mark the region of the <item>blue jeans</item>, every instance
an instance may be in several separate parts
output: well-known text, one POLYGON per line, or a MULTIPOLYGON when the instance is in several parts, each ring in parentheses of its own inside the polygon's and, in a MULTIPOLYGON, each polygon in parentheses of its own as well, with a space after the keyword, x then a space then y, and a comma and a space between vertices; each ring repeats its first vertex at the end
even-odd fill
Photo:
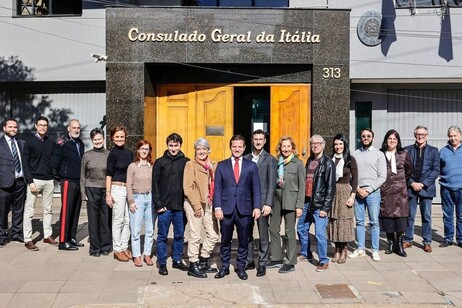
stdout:
POLYGON ((174 235, 173 244, 172 261, 180 261, 182 255, 184 243, 184 211, 176 211, 168 210, 165 212, 157 214, 158 222, 157 252, 157 259, 160 265, 166 265, 167 255, 167 242, 169 229, 171 224, 173 225, 173 231, 174 235))
MULTIPOLYGON (((315 235, 317 243, 317 251, 319 258, 319 263, 324 264, 328 263, 329 259, 327 256, 327 234, 328 216, 320 217, 320 210, 315 210, 317 211, 307 213, 306 218, 307 223, 308 227, 308 232, 313 222, 315 226, 315 235)), ((310 247, 310 240, 308 236, 307 246, 310 247)))
POLYGON ((143 255, 151 256, 153 241, 153 230, 152 207, 152 198, 151 193, 148 194, 135 194, 133 195, 136 206, 136 210, 135 213, 129 212, 130 219, 131 237, 132 252, 134 257, 138 257, 141 255, 140 246, 140 242, 141 228, 144 221, 145 227, 145 237, 143 255))
POLYGON ((309 229, 310 225, 307 220, 307 214, 310 203, 308 202, 304 204, 304 207, 302 211, 302 215, 299 217, 297 225, 297 233, 301 247, 301 251, 300 254, 305 257, 311 260, 312 256, 309 244, 310 240, 309 239, 309 229))
POLYGON ((444 240, 451 242, 453 241, 454 233, 454 209, 456 213, 456 240, 458 244, 462 244, 462 189, 455 191, 449 190, 441 186, 441 197, 443 214, 444 232, 444 240))
POLYGON ((365 213, 367 208, 371 230, 371 246, 372 251, 379 251, 379 240, 380 232, 379 219, 381 196, 380 191, 376 190, 367 196, 366 199, 362 199, 356 196, 354 208, 356 224, 356 232, 358 245, 358 249, 363 250, 365 249, 365 235, 366 231, 365 222, 365 213))
POLYGON ((409 204, 410 214, 408 218, 408 228, 406 229, 404 241, 409 242, 413 242, 415 219, 417 210, 417 206, 419 203, 421 216, 422 224, 422 230, 423 244, 430 245, 432 241, 432 227, 431 225, 432 221, 431 217, 432 211, 432 202, 433 198, 428 198, 422 197, 418 195, 413 195, 409 200, 409 204))

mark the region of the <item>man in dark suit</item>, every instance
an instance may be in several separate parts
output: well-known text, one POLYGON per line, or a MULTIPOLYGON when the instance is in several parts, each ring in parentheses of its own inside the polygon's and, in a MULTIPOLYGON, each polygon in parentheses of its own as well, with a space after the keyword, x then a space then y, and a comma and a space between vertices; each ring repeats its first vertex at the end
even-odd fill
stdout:
MULTIPOLYGON (((253 148, 252 152, 244 156, 244 158, 251 160, 257 164, 259 174, 261 190, 261 204, 262 208, 261 215, 257 221, 259 236, 259 254, 258 267, 256 275, 258 277, 264 276, 266 273, 266 264, 268 260, 269 252, 269 215, 271 212, 273 204, 273 199, 276 188, 277 181, 277 177, 276 173, 277 163, 276 159, 263 149, 266 142, 266 132, 260 129, 258 129, 252 133, 252 142, 253 148)), ((255 268, 254 257, 254 248, 253 233, 254 221, 251 220, 247 261, 246 270, 255 268)))
POLYGON ((403 248, 411 248, 414 234, 414 226, 417 209, 417 206, 420 202, 420 208, 422 224, 423 250, 428 253, 432 252, 431 244, 432 240, 431 211, 433 198, 436 196, 436 187, 435 182, 439 175, 440 169, 440 160, 438 148, 432 146, 427 143, 428 137, 428 131, 426 127, 418 125, 414 130, 415 144, 405 147, 412 159, 414 169, 412 175, 408 181, 408 191, 410 214, 408 218, 408 228, 406 229, 403 248))
POLYGON ((229 270, 232 238, 234 226, 236 226, 238 237, 238 250, 236 266, 236 271, 240 279, 245 280, 249 277, 245 270, 246 261, 248 250, 248 242, 252 217, 256 220, 260 217, 261 197, 260 181, 257 166, 255 163, 242 157, 245 149, 245 138, 240 135, 234 135, 230 141, 231 157, 218 163, 215 178, 215 186, 213 202, 215 217, 220 221, 221 229, 221 241, 220 250, 222 266, 214 278, 222 278, 226 275, 229 275, 229 270))
POLYGON ((26 184, 21 160, 21 156, 24 144, 24 140, 17 140, 16 136, 18 132, 18 124, 16 120, 12 119, 7 119, 3 124, 3 129, 4 135, 0 140, 0 220, 1 224, 0 233, 0 247, 6 246, 8 239, 8 214, 11 207, 12 213, 12 241, 24 243, 23 232, 23 215, 26 191, 26 184))
POLYGON ((58 141, 52 156, 51 162, 51 166, 55 173, 59 172, 61 191, 61 200, 62 204, 60 216, 60 221, 59 250, 78 250, 78 246, 83 248, 84 244, 78 242, 76 236, 81 206, 80 177, 81 160, 85 150, 83 141, 79 138, 81 128, 80 123, 77 119, 73 119, 69 122, 68 129, 68 136, 63 140, 58 141))

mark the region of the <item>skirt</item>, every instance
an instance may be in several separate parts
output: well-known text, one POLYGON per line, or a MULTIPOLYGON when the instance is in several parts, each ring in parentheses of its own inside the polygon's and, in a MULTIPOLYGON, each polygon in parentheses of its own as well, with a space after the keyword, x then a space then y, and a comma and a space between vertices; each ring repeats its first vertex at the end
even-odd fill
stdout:
POLYGON ((405 232, 408 226, 408 218, 406 217, 395 217, 391 218, 385 217, 379 217, 380 231, 387 233, 401 232, 405 232))
POLYGON ((328 234, 329 240, 332 242, 349 242, 355 240, 355 235, 354 231, 355 227, 354 220, 354 207, 348 207, 346 203, 351 194, 351 186, 348 184, 344 184, 336 183, 336 194, 334 198, 332 207, 331 211, 329 215, 328 234))

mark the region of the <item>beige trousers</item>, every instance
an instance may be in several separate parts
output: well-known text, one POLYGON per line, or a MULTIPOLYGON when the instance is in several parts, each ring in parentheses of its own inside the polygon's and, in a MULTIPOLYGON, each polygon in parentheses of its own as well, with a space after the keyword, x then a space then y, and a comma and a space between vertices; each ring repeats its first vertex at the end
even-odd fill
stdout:
POLYGON ((188 221, 189 227, 188 254, 190 262, 197 262, 199 259, 199 253, 203 230, 205 230, 205 238, 203 241, 202 248, 200 252, 200 255, 205 258, 209 258, 215 245, 219 241, 218 224, 213 214, 213 210, 211 205, 203 205, 202 210, 202 216, 198 218, 194 216, 194 209, 186 200, 184 203, 184 209, 188 221))
POLYGON ((25 243, 32 241, 32 221, 35 211, 35 205, 38 193, 42 193, 43 219, 43 223, 44 237, 45 239, 52 236, 52 207, 54 188, 54 180, 47 180, 33 179, 37 189, 37 193, 32 193, 30 189, 29 185, 27 185, 27 191, 23 217, 23 231, 24 239, 25 243))

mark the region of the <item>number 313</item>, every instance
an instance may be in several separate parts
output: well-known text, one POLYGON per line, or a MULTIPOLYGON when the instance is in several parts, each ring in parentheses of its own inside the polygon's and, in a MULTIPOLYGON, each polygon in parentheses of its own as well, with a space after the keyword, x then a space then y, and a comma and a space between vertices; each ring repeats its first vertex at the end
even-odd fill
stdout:
POLYGON ((333 78, 337 79, 341 77, 341 70, 340 68, 330 67, 326 67, 324 68, 323 69, 323 78, 325 79, 329 78, 333 78))

